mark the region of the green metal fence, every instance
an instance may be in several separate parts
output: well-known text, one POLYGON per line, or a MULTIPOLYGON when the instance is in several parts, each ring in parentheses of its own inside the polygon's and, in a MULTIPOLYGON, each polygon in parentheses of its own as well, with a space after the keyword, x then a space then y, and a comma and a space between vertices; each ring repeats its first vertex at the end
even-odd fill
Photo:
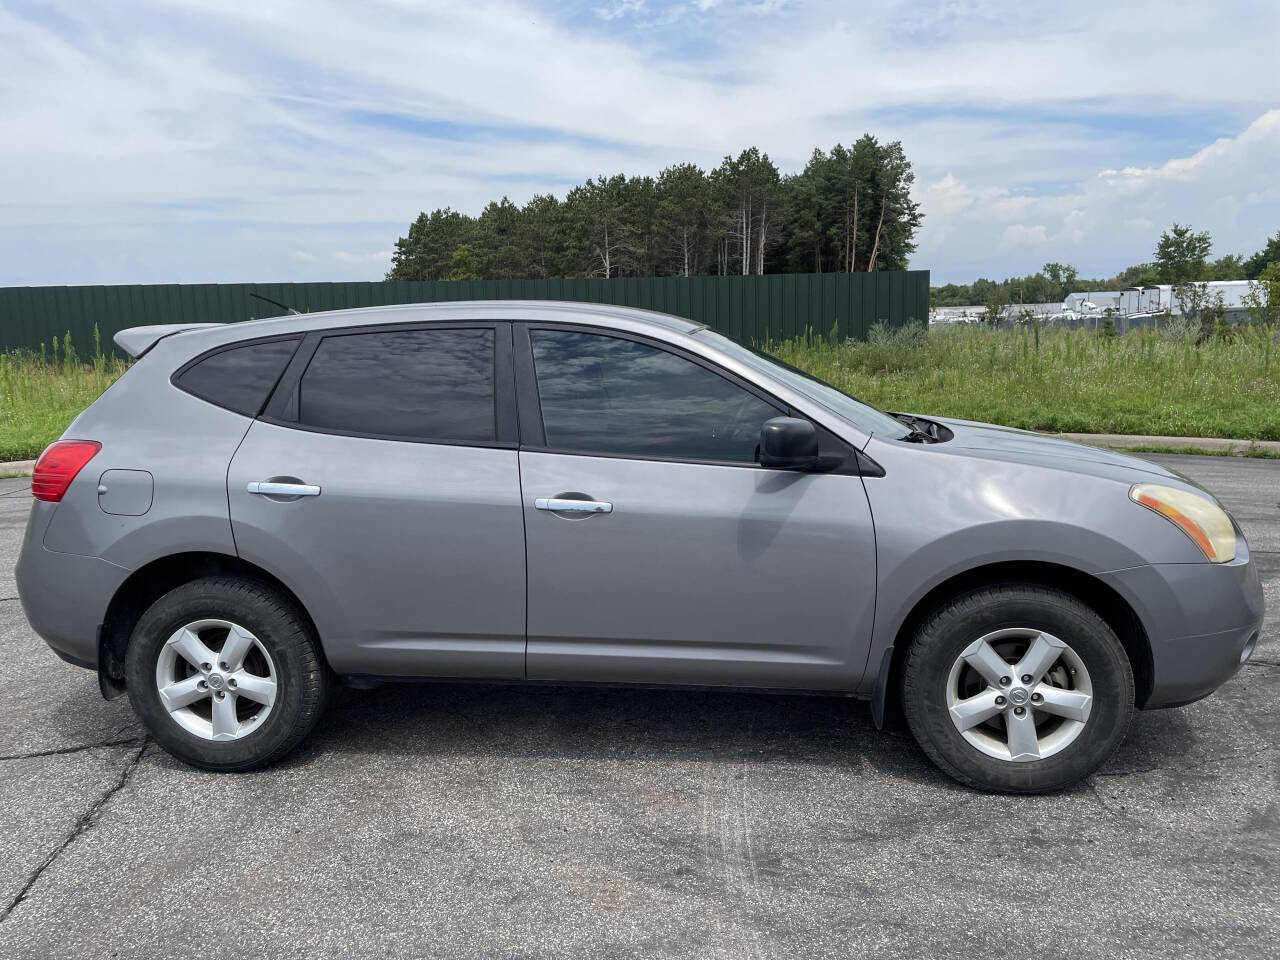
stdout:
POLYGON ((146 285, 0 288, 0 350, 34 349, 68 333, 81 356, 92 350, 95 324, 105 350, 116 331, 138 325, 181 322, 235 322, 278 315, 283 312, 249 295, 254 292, 308 312, 377 305, 481 299, 541 299, 605 303, 658 310, 702 322, 746 344, 776 341, 806 333, 864 339, 871 325, 880 321, 892 326, 928 320, 929 271, 845 274, 783 274, 758 276, 464 281, 146 285))

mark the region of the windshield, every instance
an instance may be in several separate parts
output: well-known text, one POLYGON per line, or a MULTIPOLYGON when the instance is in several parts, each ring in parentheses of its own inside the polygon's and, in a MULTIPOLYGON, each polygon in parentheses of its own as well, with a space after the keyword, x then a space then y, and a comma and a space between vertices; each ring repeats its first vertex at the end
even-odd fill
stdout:
POLYGON ((709 328, 698 333, 714 340, 717 349, 752 368, 773 378, 825 407, 863 432, 893 439, 902 439, 912 432, 901 421, 860 401, 835 387, 781 361, 745 347, 709 328))

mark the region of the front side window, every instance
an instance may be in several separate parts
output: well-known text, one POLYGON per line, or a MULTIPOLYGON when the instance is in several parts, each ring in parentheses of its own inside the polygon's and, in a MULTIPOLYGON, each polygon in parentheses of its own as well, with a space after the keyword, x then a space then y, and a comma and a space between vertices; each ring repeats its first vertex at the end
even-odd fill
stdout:
POLYGON ((782 411, 707 368, 669 352, 633 340, 571 331, 535 330, 531 332, 535 369, 547 446, 557 450, 608 455, 754 463, 762 424, 782 411))
POLYGON ((301 379, 298 396, 298 420, 301 425, 339 432, 381 437, 447 442, 483 442, 495 440, 494 330, 449 328, 334 335, 322 340, 301 379))
POLYGON ((298 345, 300 338, 252 343, 227 349, 208 356, 189 367, 174 382, 182 389, 212 403, 251 417, 258 415, 298 345))
POLYGON ((717 349, 752 368, 769 376, 822 405, 863 432, 893 439, 901 439, 911 433, 902 422, 806 372, 744 347, 719 333, 703 329, 698 334, 713 342, 717 349))

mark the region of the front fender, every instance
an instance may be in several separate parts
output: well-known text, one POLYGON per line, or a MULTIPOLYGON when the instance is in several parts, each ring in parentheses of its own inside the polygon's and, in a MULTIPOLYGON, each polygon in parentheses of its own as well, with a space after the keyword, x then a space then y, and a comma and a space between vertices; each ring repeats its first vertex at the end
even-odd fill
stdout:
POLYGON ((864 479, 875 525, 877 548, 877 599, 873 633, 858 693, 874 694, 886 656, 906 620, 928 594, 951 579, 993 564, 1048 563, 1099 578, 1108 573, 1153 563, 1196 563, 1204 560, 1194 544, 1169 521, 1129 500, 1128 487, 1137 478, 1079 473, 1060 467, 990 460, 936 447, 881 443, 872 455, 885 467, 886 477, 864 479))
MULTIPOLYGON (((869 670, 880 662, 886 650, 892 646, 904 623, 920 602, 941 585, 957 577, 985 567, 1023 563, 1050 564, 1098 577, 1113 570, 1140 565, 1143 561, 1123 543, 1077 527, 1040 521, 1006 521, 954 532, 927 543, 904 555, 888 546, 881 554, 875 625, 864 682, 877 678, 869 670)), ((877 528, 877 541, 883 541, 877 528)))

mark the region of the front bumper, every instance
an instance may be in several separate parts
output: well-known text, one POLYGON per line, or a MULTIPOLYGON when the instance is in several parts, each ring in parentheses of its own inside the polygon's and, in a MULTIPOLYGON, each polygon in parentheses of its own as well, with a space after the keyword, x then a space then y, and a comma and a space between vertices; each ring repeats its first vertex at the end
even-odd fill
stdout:
POLYGON ((1261 630, 1264 612, 1263 592, 1258 572, 1241 537, 1236 560, 1226 564, 1192 563, 1145 565, 1107 574, 1102 578, 1127 599, 1143 623, 1150 643, 1152 672, 1150 690, 1139 706, 1150 708, 1179 706, 1207 696, 1229 679, 1249 656, 1261 630))
POLYGON ((48 550, 43 546, 44 532, 54 505, 36 502, 33 506, 15 572, 19 596, 25 614, 32 628, 64 660, 89 669, 96 669, 99 657, 99 631, 110 601, 130 573, 127 569, 102 559, 48 550))

